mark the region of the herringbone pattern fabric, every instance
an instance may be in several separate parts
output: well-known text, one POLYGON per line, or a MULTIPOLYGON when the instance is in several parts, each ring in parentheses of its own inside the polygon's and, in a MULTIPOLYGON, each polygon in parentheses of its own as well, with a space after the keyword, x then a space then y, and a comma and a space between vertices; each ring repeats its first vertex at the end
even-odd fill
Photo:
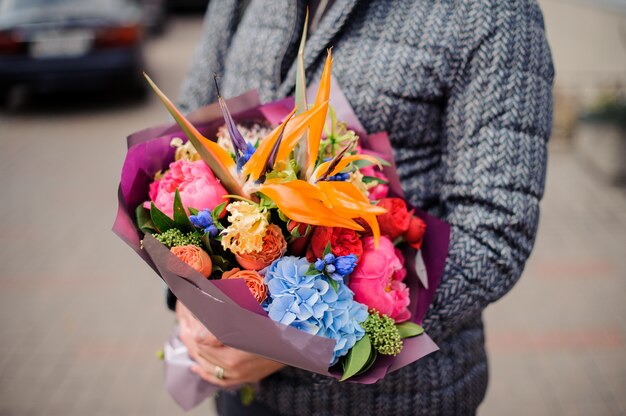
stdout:
MULTIPOLYGON (((538 5, 532 0, 383 1, 337 0, 321 21, 319 29, 309 40, 306 63, 309 80, 320 74, 326 47, 333 46, 334 73, 351 105, 369 132, 386 130, 391 138, 400 175, 409 200, 448 221, 452 226, 450 253, 442 280, 425 322, 426 329, 439 344, 442 350, 391 375, 373 386, 339 383, 290 368, 265 379, 257 399, 286 415, 472 415, 484 396, 487 380, 487 367, 480 314, 485 307, 505 294, 517 281, 534 242, 544 184, 546 161, 546 144, 551 125, 553 67, 538 5)), ((302 27, 302 3, 289 0, 252 1, 235 33, 233 17, 237 1, 212 1, 200 47, 182 94, 182 106, 187 111, 216 100, 209 78, 215 69, 223 73, 223 92, 228 97, 256 87, 265 101, 292 93, 295 78, 293 48, 302 27)))

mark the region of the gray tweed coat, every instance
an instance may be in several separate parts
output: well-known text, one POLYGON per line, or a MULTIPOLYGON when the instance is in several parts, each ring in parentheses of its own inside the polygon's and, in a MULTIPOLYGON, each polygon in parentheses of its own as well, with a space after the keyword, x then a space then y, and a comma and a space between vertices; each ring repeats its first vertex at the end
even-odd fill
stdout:
MULTIPOLYGON (((425 321, 426 328, 442 349, 371 386, 341 383, 288 368, 264 380, 256 399, 284 415, 473 415, 485 394, 488 374, 481 314, 487 305, 503 296, 518 280, 532 248, 539 218, 539 201, 543 194, 546 165, 546 144, 551 128, 553 66, 539 7, 533 0, 335 0, 308 41, 305 62, 309 81, 320 75, 326 48, 333 46, 334 73, 354 110, 369 132, 388 131, 394 148, 400 176, 410 202, 446 219, 452 226, 450 250, 442 281, 425 321)), ((186 112, 216 100, 211 73, 221 73, 223 94, 228 97, 256 88, 265 102, 294 93, 295 58, 303 21, 304 0, 253 0, 244 11, 238 0, 211 0, 202 37, 179 103, 186 112)))

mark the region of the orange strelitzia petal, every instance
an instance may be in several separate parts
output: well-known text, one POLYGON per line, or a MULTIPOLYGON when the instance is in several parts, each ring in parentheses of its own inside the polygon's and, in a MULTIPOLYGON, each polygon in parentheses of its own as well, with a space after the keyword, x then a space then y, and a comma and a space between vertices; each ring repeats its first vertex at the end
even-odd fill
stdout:
MULTIPOLYGON (((327 111, 324 111, 323 115, 311 125, 308 136, 308 169, 307 176, 308 178, 313 171, 318 155, 321 138, 326 120, 327 111)), ((332 57, 331 50, 329 49, 320 82, 314 106, 319 106, 328 101, 330 96, 332 57)))
POLYGON ((244 197, 249 197, 243 190, 235 172, 236 166, 234 161, 227 151, 223 149, 215 143, 206 138, 190 123, 167 97, 145 73, 144 75, 148 82, 177 123, 198 152, 203 160, 211 169, 217 178, 219 178, 223 185, 230 193, 244 197))

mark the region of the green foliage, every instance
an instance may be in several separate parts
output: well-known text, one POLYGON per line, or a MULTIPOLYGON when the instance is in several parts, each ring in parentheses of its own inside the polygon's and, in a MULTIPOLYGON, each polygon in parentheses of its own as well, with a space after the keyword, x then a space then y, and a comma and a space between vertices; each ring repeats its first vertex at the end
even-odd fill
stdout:
POLYGON ((381 315, 378 311, 372 309, 366 321, 361 324, 367 334, 370 336, 373 348, 383 355, 396 355, 401 352, 403 345, 402 339, 393 319, 384 314, 381 315))
POLYGON ((618 93, 606 93, 598 99, 597 103, 588 111, 581 116, 582 121, 600 123, 607 123, 612 124, 626 131, 626 96, 618 93))
POLYGON ((213 224, 217 226, 219 230, 220 225, 220 218, 224 210, 228 204, 229 202, 227 201, 220 204, 214 208, 211 214, 213 222, 213 224))
POLYGON ((372 345, 369 337, 366 333, 363 338, 356 342, 352 349, 348 353, 343 363, 343 374, 340 381, 344 381, 360 372, 368 363, 370 361, 370 357, 372 353, 372 345))
POLYGON ((153 202, 151 202, 150 215, 153 223, 157 228, 158 232, 164 232, 170 229, 175 228, 176 225, 174 221, 169 217, 157 208, 153 202))
POLYGON ((368 184, 372 183, 379 184, 388 184, 389 182, 380 178, 376 177, 368 176, 363 176, 361 180, 362 180, 363 183, 368 184))
POLYGON ((178 189, 176 189, 175 194, 173 209, 174 222, 175 222, 177 228, 184 231, 189 232, 195 231, 195 228, 190 221, 188 217, 182 202, 178 189))
POLYGON ((310 276, 316 276, 322 274, 321 272, 316 269, 314 264, 311 263, 305 275, 310 276))
POLYGON ((154 237, 168 248, 177 247, 177 246, 194 245, 202 249, 202 243, 200 235, 196 232, 183 233, 182 231, 176 228, 171 228, 166 231, 160 234, 155 234, 154 237))
POLYGON ((396 327, 402 339, 408 338, 420 335, 424 333, 424 329, 419 325, 412 322, 407 321, 396 325, 396 327))
POLYGON ((211 278, 220 279, 222 274, 227 271, 231 270, 233 268, 230 261, 226 258, 221 255, 217 254, 211 254, 210 257, 212 261, 212 267, 211 278))
POLYGON ((244 406, 248 406, 252 404, 254 400, 256 393, 254 386, 255 385, 249 384, 245 384, 239 391, 239 395, 241 402, 244 406))
POLYGON ((291 159, 289 166, 285 169, 277 169, 273 170, 266 174, 266 181, 271 179, 275 181, 280 179, 280 183, 289 182, 297 179, 297 166, 294 166, 295 160, 291 159))
MULTIPOLYGON (((358 160, 351 163, 356 166, 358 169, 373 165, 373 163, 367 160, 358 160)), ((382 166, 388 167, 392 165, 384 159, 380 157, 376 156, 374 156, 382 166)))
POLYGON ((135 211, 137 227, 145 234, 152 234, 158 231, 150 216, 150 211, 142 206, 144 205, 139 205, 135 211))

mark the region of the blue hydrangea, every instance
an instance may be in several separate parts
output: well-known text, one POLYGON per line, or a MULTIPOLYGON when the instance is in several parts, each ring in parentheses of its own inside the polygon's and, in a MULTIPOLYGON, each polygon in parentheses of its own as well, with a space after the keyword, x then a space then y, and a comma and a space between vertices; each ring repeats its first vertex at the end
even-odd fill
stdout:
POLYGON ((215 237, 218 233, 218 229, 213 223, 212 215, 210 209, 205 209, 198 212, 197 215, 190 215, 189 219, 194 227, 202 229, 205 234, 209 233, 210 237, 215 237))
POLYGON ((275 321, 292 326, 311 334, 330 338, 336 341, 334 352, 330 365, 334 365, 340 357, 346 354, 365 333, 361 325, 368 317, 367 306, 354 301, 354 294, 343 281, 339 281, 337 292, 332 288, 323 274, 308 273, 310 264, 305 258, 289 256, 274 261, 268 268, 264 280, 268 287, 268 298, 263 306, 268 313, 269 317, 275 321))

